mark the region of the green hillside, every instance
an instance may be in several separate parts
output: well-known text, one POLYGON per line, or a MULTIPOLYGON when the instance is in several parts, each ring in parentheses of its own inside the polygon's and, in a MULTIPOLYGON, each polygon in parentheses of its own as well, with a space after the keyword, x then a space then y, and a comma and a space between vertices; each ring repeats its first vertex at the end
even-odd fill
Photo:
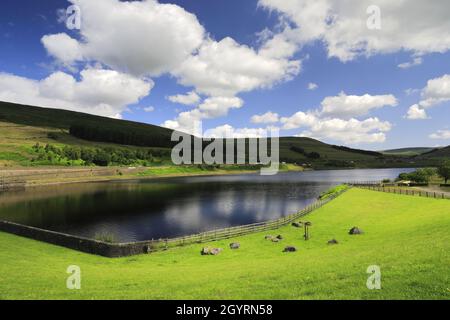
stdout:
MULTIPOLYGON (((63 148, 67 146, 86 148, 99 148, 111 154, 113 148, 123 150, 118 153, 141 152, 156 155, 157 161, 169 161, 170 150, 173 145, 171 138, 172 130, 153 125, 122 120, 113 119, 76 112, 49 108, 36 107, 0 102, 0 165, 31 165, 30 161, 34 159, 36 151, 32 147, 37 144, 44 145, 48 144, 63 148)), ((440 157, 445 156, 445 152, 439 152, 418 158, 414 158, 404 155, 392 155, 331 145, 310 138, 294 137, 281 137, 280 142, 280 158, 282 162, 302 164, 316 168, 392 167, 420 166, 436 162, 440 157)), ((34 161, 33 165, 46 164, 57 164, 53 159, 51 163, 39 162, 34 161)), ((64 158, 63 164, 77 164, 76 161, 68 161, 64 158)))
POLYGON ((450 146, 446 146, 448 147, 442 148, 434 149, 428 152, 422 154, 418 157, 416 158, 435 159, 446 158, 450 158, 450 146))
POLYGON ((71 126, 81 124, 91 126, 107 128, 113 130, 120 130, 152 136, 158 136, 164 141, 170 142, 170 138, 173 130, 157 126, 129 121, 97 116, 83 113, 57 109, 49 108, 34 107, 4 102, 0 102, 0 121, 35 127, 42 127, 69 130, 71 126))
POLYGON ((411 148, 403 148, 395 149, 380 151, 381 153, 389 155, 390 155, 413 156, 418 155, 432 151, 435 149, 428 147, 413 147, 411 148))

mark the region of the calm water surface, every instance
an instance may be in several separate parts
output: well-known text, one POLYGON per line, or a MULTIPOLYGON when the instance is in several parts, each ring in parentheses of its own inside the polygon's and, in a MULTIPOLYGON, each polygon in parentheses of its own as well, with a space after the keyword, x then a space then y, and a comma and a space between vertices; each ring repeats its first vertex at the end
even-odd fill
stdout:
POLYGON ((123 242, 180 236, 214 229, 263 221, 273 219, 293 213, 313 202, 324 191, 342 182, 355 181, 370 181, 397 177, 400 172, 412 171, 408 169, 372 169, 368 170, 339 170, 281 173, 274 176, 244 175, 173 178, 167 179, 78 184, 31 189, 0 194, 0 219, 16 222, 33 226, 92 238, 101 233, 113 234, 116 241, 123 242))

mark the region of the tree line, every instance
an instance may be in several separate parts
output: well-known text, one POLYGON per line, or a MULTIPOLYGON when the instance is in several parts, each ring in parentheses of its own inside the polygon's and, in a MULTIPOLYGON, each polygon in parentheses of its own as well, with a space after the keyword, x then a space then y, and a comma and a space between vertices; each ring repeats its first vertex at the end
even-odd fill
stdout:
POLYGON ((408 173, 401 173, 398 178, 398 180, 404 180, 422 184, 427 184, 433 176, 437 175, 443 179, 446 185, 450 177, 450 160, 448 160, 443 162, 439 165, 437 169, 431 168, 426 168, 418 169, 412 172, 408 173))
POLYGON ((148 130, 140 130, 136 128, 131 129, 124 126, 111 127, 97 126, 93 124, 75 124, 70 127, 69 132, 73 136, 82 139, 91 141, 104 142, 126 145, 168 148, 172 147, 174 144, 171 140, 170 134, 162 134, 159 132, 152 133, 148 130))
POLYGON ((308 158, 311 159, 320 159, 321 157, 321 155, 317 152, 309 152, 311 153, 306 152, 303 148, 295 146, 291 146, 290 149, 292 151, 297 153, 302 154, 308 158))
POLYGON ((348 152, 355 153, 372 156, 383 157, 383 154, 380 153, 375 151, 371 151, 358 149, 349 148, 349 147, 333 145, 332 148, 333 148, 337 150, 348 152))
POLYGON ((49 144, 43 146, 38 143, 33 146, 33 150, 37 156, 31 161, 36 162, 45 162, 50 164, 73 165, 95 165, 99 166, 120 165, 134 165, 132 164, 148 165, 155 161, 156 158, 164 158, 170 156, 170 151, 166 150, 142 149, 131 149, 107 147, 101 148, 93 148, 74 146, 69 146, 59 147, 49 144))

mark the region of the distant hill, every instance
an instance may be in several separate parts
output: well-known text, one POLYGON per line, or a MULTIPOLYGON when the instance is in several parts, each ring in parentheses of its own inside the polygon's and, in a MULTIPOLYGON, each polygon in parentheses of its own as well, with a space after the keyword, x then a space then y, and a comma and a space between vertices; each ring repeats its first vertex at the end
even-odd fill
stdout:
POLYGON ((450 146, 446 146, 448 147, 433 149, 427 152, 423 153, 416 158, 446 158, 450 159, 450 146))
POLYGON ((405 148, 395 149, 380 151, 381 153, 389 155, 395 155, 410 156, 419 155, 434 150, 433 148, 429 147, 413 147, 409 148, 405 148))
MULTIPOLYGON (((0 162, 4 158, 12 159, 10 163, 17 163, 16 159, 23 159, 27 158, 31 146, 37 142, 42 144, 55 143, 62 145, 95 147, 104 145, 124 147, 133 146, 140 148, 157 148, 168 151, 162 153, 167 155, 173 145, 171 138, 172 130, 153 125, 123 120, 112 119, 83 113, 57 109, 28 106, 10 103, 0 102, 0 121, 1 127, 0 134, 10 137, 1 141, 0 148, 0 162), (8 123, 24 126, 7 127, 8 123), (57 141, 50 137, 54 136, 57 131, 57 141)), ((392 167, 402 167, 416 165, 422 165, 430 158, 439 158, 441 153, 418 159, 414 159, 404 154, 400 156, 391 150, 384 152, 379 152, 355 149, 342 146, 330 145, 314 139, 301 137, 281 137, 280 142, 280 160, 284 162, 310 165, 315 168, 392 167)), ((407 148, 410 150, 423 148, 407 148)))
MULTIPOLYGON (((111 131, 132 132, 137 135, 157 138, 153 144, 147 146, 158 147, 170 147, 170 143, 172 130, 153 125, 92 115, 83 113, 57 109, 36 107, 29 106, 10 103, 0 102, 0 121, 13 123, 36 127, 41 127, 63 129, 69 130, 74 125, 83 125, 93 127, 106 129, 111 131)), ((107 143, 112 141, 103 141, 107 143)))

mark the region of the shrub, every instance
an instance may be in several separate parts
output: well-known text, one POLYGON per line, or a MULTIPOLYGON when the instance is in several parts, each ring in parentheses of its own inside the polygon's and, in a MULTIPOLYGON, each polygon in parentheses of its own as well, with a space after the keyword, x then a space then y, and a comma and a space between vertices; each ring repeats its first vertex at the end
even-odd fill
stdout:
POLYGON ((447 160, 440 165, 437 170, 438 175, 444 179, 446 185, 447 183, 447 182, 450 178, 450 160, 447 160))
POLYGON ((416 183, 424 184, 428 183, 431 177, 436 174, 435 170, 431 168, 425 168, 423 169, 419 169, 413 172, 409 173, 402 173, 399 175, 399 179, 402 180, 408 180, 412 181, 416 183))

